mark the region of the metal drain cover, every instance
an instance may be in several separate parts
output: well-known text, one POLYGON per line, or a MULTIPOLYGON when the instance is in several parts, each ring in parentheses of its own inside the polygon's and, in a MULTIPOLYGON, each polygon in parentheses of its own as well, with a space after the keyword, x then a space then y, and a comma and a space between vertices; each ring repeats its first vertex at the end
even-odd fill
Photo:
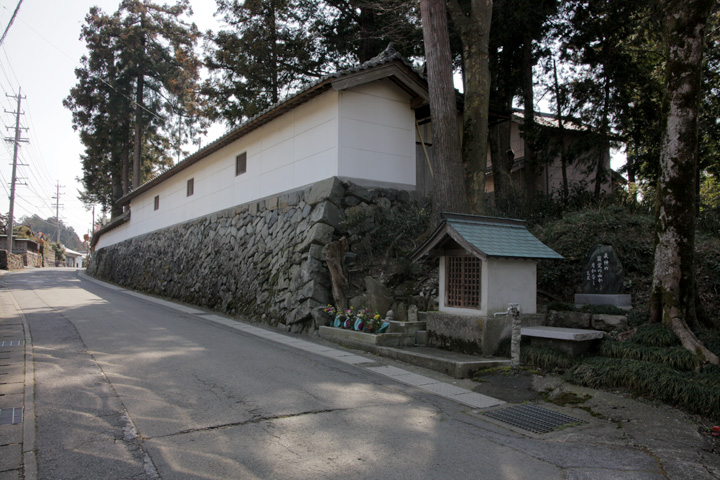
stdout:
POLYGON ((550 432, 561 427, 585 423, 585 421, 566 415, 532 404, 522 404, 491 411, 485 413, 485 415, 509 424, 532 432, 541 434, 550 432))
POLYGON ((21 423, 23 420, 23 408, 9 408, 7 409, 0 409, 0 425, 12 425, 21 423))

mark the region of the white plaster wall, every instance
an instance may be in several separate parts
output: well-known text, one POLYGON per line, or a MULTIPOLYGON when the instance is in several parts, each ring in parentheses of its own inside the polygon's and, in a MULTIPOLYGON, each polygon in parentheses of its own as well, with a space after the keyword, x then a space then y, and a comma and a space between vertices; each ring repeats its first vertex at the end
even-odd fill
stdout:
POLYGON ((132 200, 130 221, 102 235, 97 244, 97 249, 143 234, 251 201, 302 187, 333 176, 351 179, 359 183, 380 185, 387 184, 413 189, 416 182, 414 112, 410 107, 408 94, 387 79, 338 92, 328 91, 254 131, 132 200), (235 157, 242 152, 247 152, 247 173, 235 177, 235 157), (186 197, 186 185, 189 178, 194 178, 194 195, 186 197), (160 209, 154 211, 154 198, 160 195, 160 209))
POLYGON ((143 234, 261 198, 297 188, 338 175, 338 92, 329 91, 263 126, 172 177, 132 200, 130 221, 102 235, 97 244, 97 249, 143 234), (242 152, 247 152, 247 170, 245 174, 235 176, 235 157, 242 152), (187 180, 194 177, 194 195, 186 196, 187 180), (154 211, 154 198, 160 195, 160 209, 154 211))
POLYGON ((496 312, 506 312, 509 303, 520 303, 521 314, 533 314, 537 312, 536 303, 537 274, 536 261, 532 260, 491 258, 487 263, 487 282, 483 274, 484 286, 487 286, 487 295, 484 299, 483 303, 486 309, 487 315, 492 315, 496 312))
POLYGON ((414 188, 416 178, 415 165, 415 141, 414 112, 410 107, 408 94, 388 80, 359 86, 340 92, 339 116, 340 114, 339 146, 340 150, 338 172, 341 177, 367 181, 362 183, 385 182, 414 188))
POLYGON ((445 306, 446 279, 445 274, 445 259, 443 255, 440 259, 439 278, 439 311, 463 315, 490 316, 497 312, 506 312, 509 303, 519 303, 522 314, 531 314, 536 313, 536 262, 532 260, 506 259, 491 258, 482 261, 481 294, 481 309, 466 309, 445 306))

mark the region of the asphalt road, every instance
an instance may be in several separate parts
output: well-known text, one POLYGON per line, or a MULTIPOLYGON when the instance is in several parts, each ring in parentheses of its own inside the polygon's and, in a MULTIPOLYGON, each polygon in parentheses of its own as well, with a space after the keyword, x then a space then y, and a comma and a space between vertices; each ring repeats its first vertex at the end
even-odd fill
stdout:
MULTIPOLYGON (((615 445, 563 443, 552 437, 527 436, 484 419, 480 410, 378 374, 372 368, 384 366, 384 359, 370 356, 350 364, 297 347, 291 342, 277 343, 277 331, 254 328, 255 335, 233 327, 228 321, 193 308, 177 307, 89 280, 73 270, 29 270, 4 276, 2 281, 23 314, 31 334, 34 371, 34 414, 38 479, 462 479, 514 479, 667 478, 658 462, 647 451, 615 445)), ((309 337, 292 337, 305 344, 309 337)))

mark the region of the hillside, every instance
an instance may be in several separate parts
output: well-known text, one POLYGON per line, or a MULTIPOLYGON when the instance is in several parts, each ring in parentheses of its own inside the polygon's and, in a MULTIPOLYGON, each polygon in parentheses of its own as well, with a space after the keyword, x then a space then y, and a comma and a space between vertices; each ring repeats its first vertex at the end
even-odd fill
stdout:
MULTIPOLYGON (((36 215, 30 217, 26 216, 20 219, 19 224, 28 226, 34 233, 43 232, 54 242, 56 238, 57 226, 56 218, 52 217, 45 220, 36 215)), ((69 249, 81 252, 85 250, 81 240, 73 228, 65 225, 60 220, 60 242, 69 249)))

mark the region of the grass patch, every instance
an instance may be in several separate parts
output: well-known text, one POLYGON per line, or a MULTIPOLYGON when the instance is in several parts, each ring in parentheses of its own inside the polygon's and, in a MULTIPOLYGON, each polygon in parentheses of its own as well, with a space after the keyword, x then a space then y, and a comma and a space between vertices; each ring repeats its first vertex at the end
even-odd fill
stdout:
POLYGON ((629 359, 655 363, 668 366, 683 371, 694 371, 700 367, 700 358, 681 346, 676 346, 668 348, 649 346, 641 343, 629 342, 619 342, 606 338, 601 342, 600 349, 600 355, 606 357, 622 359, 629 359))
POLYGON ((698 337, 705 345, 708 349, 720 357, 720 330, 700 329, 696 334, 698 337))
POLYGON ((680 341, 672 330, 668 327, 662 324, 646 324, 638 327, 636 333, 631 337, 630 341, 637 344, 653 347, 672 347, 680 345, 680 341))
MULTIPOLYGON (((604 338, 595 357, 572 357, 548 347, 523 346, 521 356, 524 365, 537 367, 545 371, 563 373, 564 379, 571 383, 592 388, 605 389, 624 389, 634 395, 661 402, 681 409, 687 412, 713 418, 720 417, 720 366, 701 363, 698 357, 681 346, 676 336, 669 328, 662 325, 652 324, 638 327, 633 337, 625 342, 604 338)), ((714 348, 720 347, 720 332, 706 331, 701 334, 702 339, 714 348)), ((563 403, 573 398, 560 399, 563 403)))
POLYGON ((577 363, 578 359, 552 348, 544 347, 538 347, 529 345, 521 347, 521 361, 525 364, 537 367, 547 372, 562 372, 567 370, 577 363))
POLYGON ((497 373, 506 374, 512 373, 511 366, 495 366, 497 367, 492 367, 479 370, 474 373, 474 378, 495 374, 497 373))
POLYGON ((720 377, 716 373, 694 372, 680 372, 668 366, 639 360, 597 357, 592 357, 571 368, 565 373, 564 378, 572 383, 593 388, 625 388, 635 395, 657 400, 680 408, 688 412, 713 417, 720 417, 720 377))

